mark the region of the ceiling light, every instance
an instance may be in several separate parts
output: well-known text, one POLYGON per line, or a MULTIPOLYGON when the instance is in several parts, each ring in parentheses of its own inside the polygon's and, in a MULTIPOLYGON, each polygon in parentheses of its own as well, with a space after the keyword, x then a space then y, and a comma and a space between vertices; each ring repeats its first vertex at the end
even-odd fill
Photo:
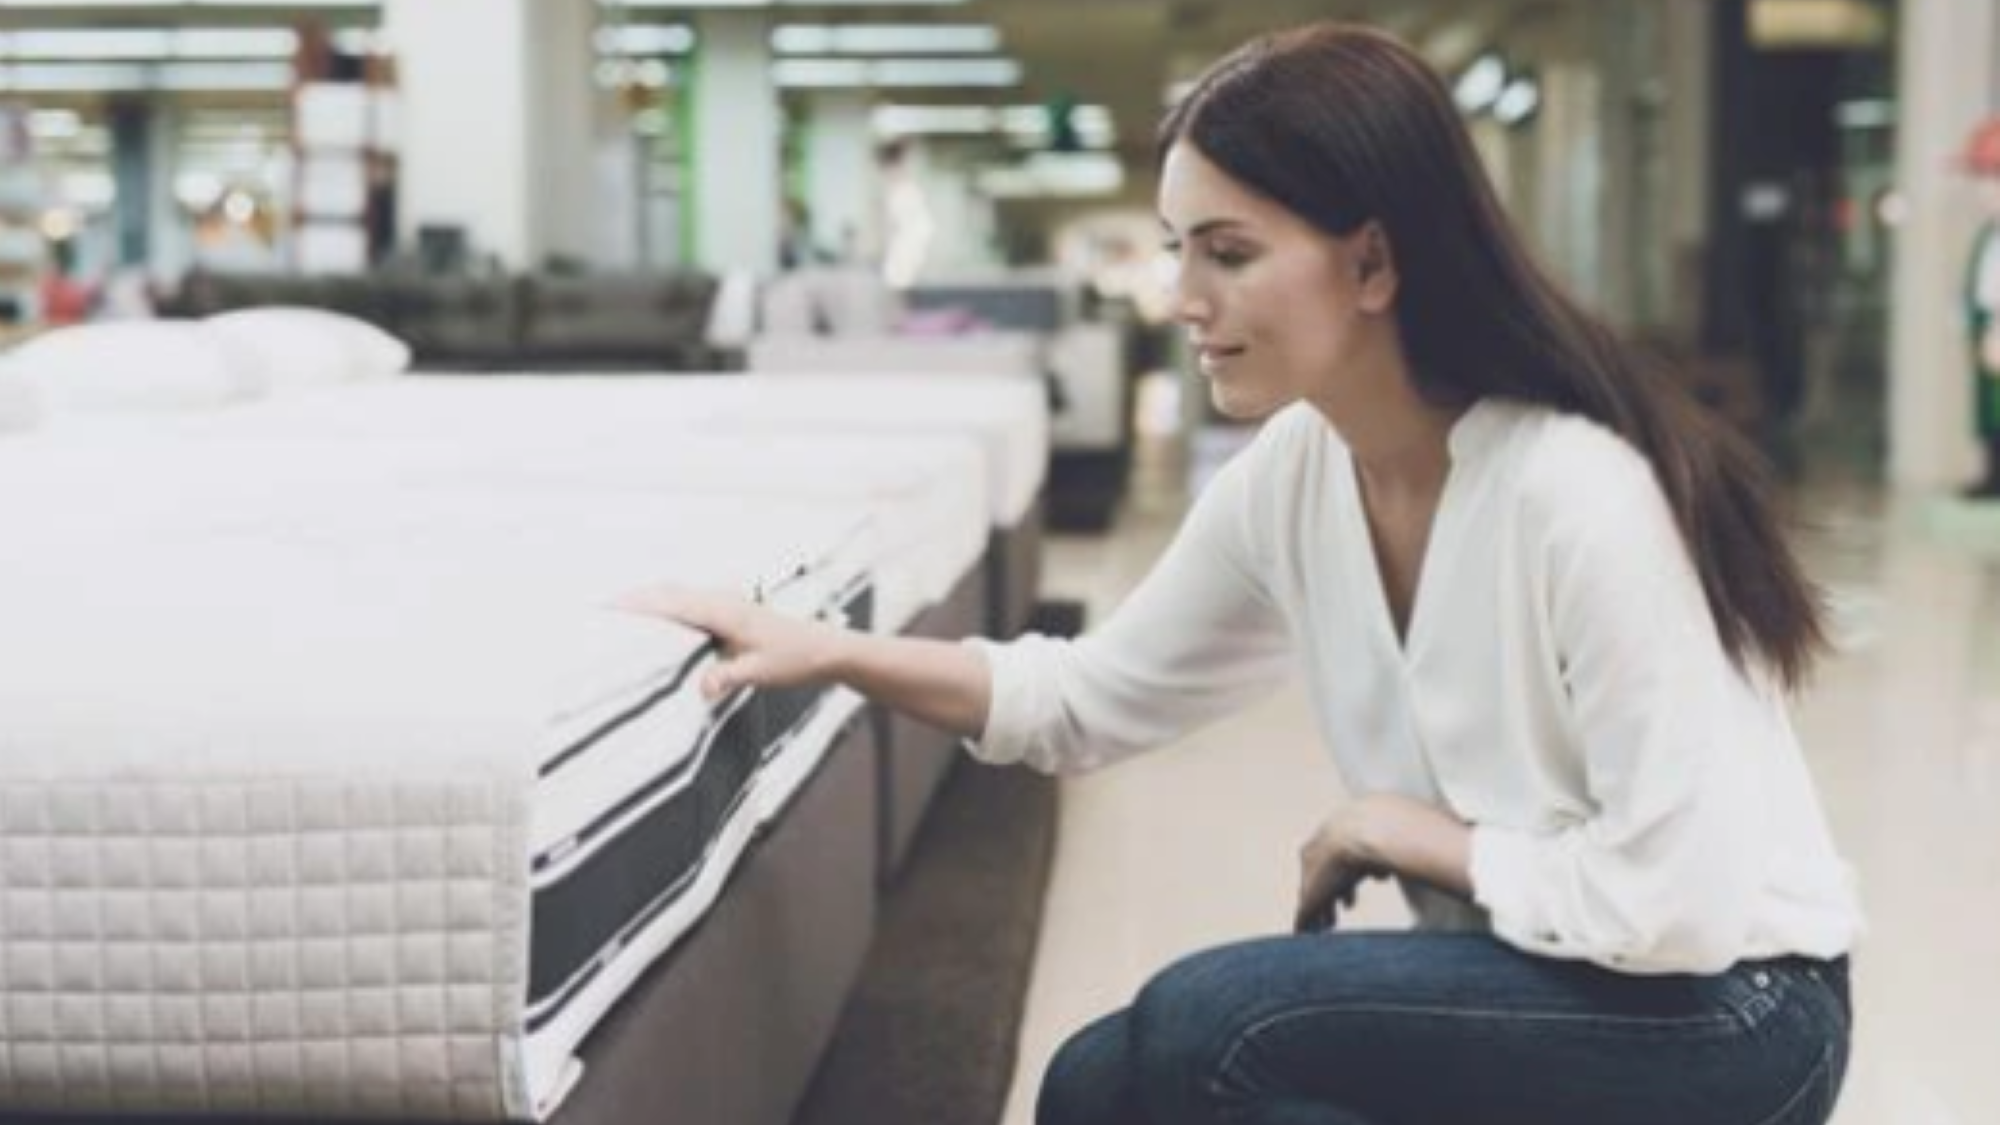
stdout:
POLYGON ((615 9, 644 10, 751 9, 781 7, 835 7, 856 6, 885 7, 932 7, 961 5, 969 0, 599 0, 603 7, 615 9))
POLYGON ((1746 15, 1748 37, 1753 47, 1764 49, 1839 49, 1856 50, 1878 47, 1889 38, 1891 19, 1881 6, 1861 0, 1783 0, 1777 4, 1767 0, 1751 0, 1746 15))
POLYGON ((1111 194, 1123 189, 1125 175, 1123 165, 1116 157, 1106 154, 1065 154, 1039 153, 1017 165, 983 169, 975 174, 974 183, 982 193, 995 198, 1084 197, 1111 194))
POLYGON ((1858 99, 1837 103, 1834 108, 1834 120, 1840 128, 1852 130, 1879 129, 1892 127, 1896 120, 1895 103, 1886 99, 1858 99))
MULTIPOLYGON (((884 104, 873 109, 871 123, 876 134, 883 137, 923 135, 942 136, 973 136, 1008 134, 1028 143, 1044 143, 1049 133, 1048 108, 1036 105, 991 106, 977 105, 926 105, 884 104)), ((1087 145, 1106 148, 1115 138, 1115 128, 1109 109, 1101 105, 1082 105, 1072 111, 1072 125, 1087 145)))
POLYGON ((773 79, 779 87, 798 89, 869 87, 934 88, 1004 87, 1018 85, 1023 74, 1019 63, 1010 59, 897 59, 867 60, 857 59, 793 58, 778 60, 772 64, 773 79))
POLYGON ((280 92, 292 88, 294 73, 290 64, 262 63, 39 63, 0 65, 0 91, 23 93, 84 93, 182 91, 225 92, 280 92))
POLYGON ((0 58, 39 62, 78 61, 147 61, 173 59, 205 60, 258 59, 289 59, 297 52, 298 35, 289 29, 177 29, 157 28, 153 29, 73 29, 23 31, 0 36, 0 58))
POLYGON ((1494 101, 1492 107, 1494 116, 1502 125, 1513 126, 1521 124, 1534 115, 1540 104, 1539 83, 1530 75, 1521 75, 1510 81, 1494 101))
POLYGON ((207 209, 222 195, 226 186, 221 175, 211 171, 181 171, 174 178, 174 196, 185 209, 198 211, 207 209))
POLYGON ((39 61, 89 59, 117 60, 124 59, 137 60, 163 58, 172 50, 172 34, 166 29, 149 30, 52 30, 16 32, 0 40, 0 55, 15 59, 39 61))
POLYGON ((267 9, 277 12, 300 9, 351 9, 357 11, 372 11, 380 8, 382 0, 0 0, 0 10, 42 10, 49 11, 110 10, 144 8, 151 9, 267 9))
POLYGON ((351 56, 385 56, 391 53, 388 37, 380 32, 365 28, 343 28, 332 33, 332 42, 335 49, 343 54, 351 56))
POLYGON ((294 57, 298 49, 298 35, 290 29, 229 29, 207 28, 181 30, 176 35, 173 57, 184 59, 274 59, 294 57))
POLYGON ((681 24, 646 24, 600 28, 594 37, 599 55, 624 56, 683 55, 692 51, 698 38, 692 26, 681 24))
POLYGON ((1476 58, 1458 78, 1453 90, 1454 100, 1462 111, 1469 114, 1477 114, 1491 107, 1508 85, 1508 76, 1505 62, 1496 54, 1489 52, 1476 58))
POLYGON ((1002 41, 999 30, 989 25, 856 24, 852 25, 780 25, 771 32, 771 46, 777 54, 803 55, 988 54, 1000 49, 1002 41))
POLYGON ((73 110, 31 110, 28 115, 28 129, 37 140, 63 140, 77 137, 82 131, 81 116, 73 110))
POLYGON ((876 134, 884 136, 938 135, 980 135, 998 131, 1001 121, 998 109, 984 106, 946 106, 880 105, 872 111, 872 125, 876 134))
POLYGON ((763 8, 772 6, 768 0, 601 0, 601 6, 605 8, 639 10, 677 9, 740 9, 763 8))

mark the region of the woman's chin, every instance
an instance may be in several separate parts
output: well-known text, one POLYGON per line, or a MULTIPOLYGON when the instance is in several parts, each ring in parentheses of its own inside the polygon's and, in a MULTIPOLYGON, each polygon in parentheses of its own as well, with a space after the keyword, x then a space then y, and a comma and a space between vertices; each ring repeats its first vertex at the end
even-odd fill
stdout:
POLYGON ((1263 420, 1287 404, 1275 396, 1249 393, 1246 388, 1211 379, 1209 383, 1211 401, 1216 411, 1229 420, 1240 422, 1255 422, 1263 420))

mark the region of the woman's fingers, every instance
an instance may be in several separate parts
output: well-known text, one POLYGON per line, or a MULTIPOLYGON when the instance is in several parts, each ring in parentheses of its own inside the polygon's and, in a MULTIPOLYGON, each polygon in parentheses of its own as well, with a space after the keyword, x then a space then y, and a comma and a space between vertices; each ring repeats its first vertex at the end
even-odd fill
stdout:
POLYGON ((1301 934, 1323 933, 1334 928, 1338 922, 1335 910, 1329 909, 1318 914, 1295 920, 1294 933, 1301 934))
POLYGON ((712 701, 747 687, 783 686, 813 681, 820 673, 829 626, 796 620, 733 595, 690 592, 669 587, 638 590, 617 600, 617 609, 666 619, 713 636, 717 644, 698 682, 703 695, 712 701))
POLYGON ((1315 927, 1318 920, 1330 914, 1337 894, 1334 882, 1337 877, 1337 863, 1323 862, 1310 864, 1305 874, 1295 912, 1295 926, 1302 931, 1315 927))
POLYGON ((676 587, 662 586, 634 591, 618 598, 613 604, 614 608, 647 616, 660 617, 726 640, 740 630, 740 607, 735 601, 716 595, 695 592, 676 587))
POLYGON ((637 614, 662 617, 692 625, 696 623, 689 618, 702 616, 699 608, 693 604, 688 592, 676 587, 648 587, 622 594, 613 603, 614 608, 637 614))
POLYGON ((1339 858, 1312 856, 1307 858, 1295 915, 1295 930, 1304 933, 1332 928, 1340 909, 1350 909, 1354 906, 1360 885, 1367 876, 1365 871, 1339 858))
POLYGON ((1294 925, 1295 931, 1301 933, 1320 932, 1333 928, 1338 917, 1340 896, 1332 893, 1325 893, 1315 897, 1309 901, 1302 899, 1295 914, 1294 925))

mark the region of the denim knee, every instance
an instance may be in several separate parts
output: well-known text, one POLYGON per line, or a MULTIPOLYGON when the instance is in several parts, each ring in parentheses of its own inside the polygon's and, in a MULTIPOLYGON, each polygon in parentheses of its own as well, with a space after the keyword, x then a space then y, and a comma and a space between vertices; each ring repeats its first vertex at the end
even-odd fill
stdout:
POLYGON ((1130 1013, 1120 1010, 1089 1025, 1066 1040, 1047 1066, 1038 1095, 1035 1115, 1036 1125, 1134 1125, 1138 1120, 1136 1079, 1130 1046, 1130 1013))
POLYGON ((1240 1024, 1238 1004, 1257 998, 1241 989, 1241 959, 1224 949, 1189 956, 1158 974, 1142 989, 1131 1010, 1131 1046, 1135 1076, 1149 1120, 1157 1125, 1207 1121, 1217 1112, 1239 1101, 1222 1071, 1235 1027, 1240 1024))

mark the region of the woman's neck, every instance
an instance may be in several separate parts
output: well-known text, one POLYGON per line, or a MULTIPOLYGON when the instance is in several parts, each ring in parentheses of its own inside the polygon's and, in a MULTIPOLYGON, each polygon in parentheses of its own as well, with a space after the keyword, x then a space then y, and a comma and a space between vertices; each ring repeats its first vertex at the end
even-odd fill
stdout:
POLYGON ((1470 404, 1436 405, 1420 395, 1406 363, 1392 362, 1360 379, 1342 381, 1345 385, 1365 391, 1338 400, 1314 398, 1312 405, 1343 439, 1365 480, 1374 487, 1395 492, 1432 491, 1440 488, 1451 467, 1449 440, 1452 429, 1470 404))

